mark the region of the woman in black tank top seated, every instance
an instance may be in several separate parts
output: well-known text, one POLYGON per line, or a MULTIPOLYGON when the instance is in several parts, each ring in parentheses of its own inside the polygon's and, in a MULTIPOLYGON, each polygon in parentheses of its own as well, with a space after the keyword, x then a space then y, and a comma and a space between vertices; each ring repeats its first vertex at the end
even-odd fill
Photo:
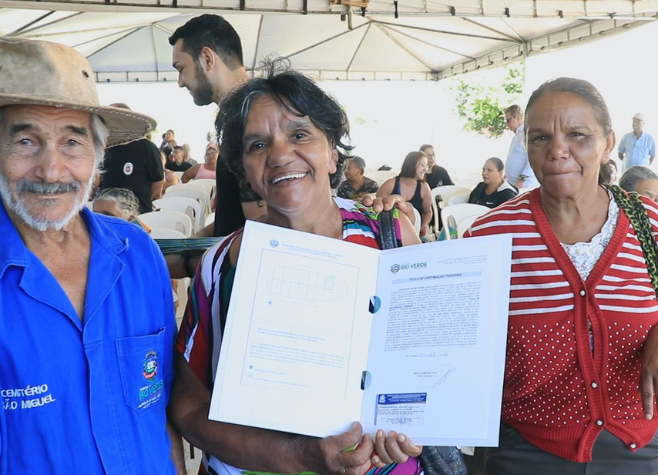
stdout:
POLYGON ((392 194, 398 194, 406 201, 410 202, 419 213, 421 217, 420 236, 424 236, 427 226, 432 218, 431 197, 431 191, 428 184, 424 182, 424 177, 428 167, 428 163, 426 155, 422 152, 413 151, 409 153, 406 157, 401 168, 401 172, 397 177, 389 179, 381 185, 377 193, 378 197, 386 196, 392 194))
POLYGON ((487 159, 482 169, 482 180, 469 195, 468 203, 479 204, 490 208, 494 208, 507 201, 513 198, 518 194, 518 190, 504 179, 504 165, 501 159, 494 157, 487 159))

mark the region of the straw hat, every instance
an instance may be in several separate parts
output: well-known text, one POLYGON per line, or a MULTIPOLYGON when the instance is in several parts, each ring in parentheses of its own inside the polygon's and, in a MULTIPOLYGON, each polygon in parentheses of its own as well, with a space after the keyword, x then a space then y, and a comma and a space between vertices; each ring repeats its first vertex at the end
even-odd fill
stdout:
POLYGON ((640 113, 637 113, 633 116, 633 119, 641 120, 639 121, 645 122, 645 118, 644 114, 640 113))
POLYGON ((150 117, 124 109, 100 105, 91 67, 85 57, 70 47, 54 43, 6 37, 0 37, 0 107, 10 105, 45 105, 85 111, 96 114, 102 119, 109 131, 107 146, 117 145, 142 138, 156 126, 156 122, 150 117))

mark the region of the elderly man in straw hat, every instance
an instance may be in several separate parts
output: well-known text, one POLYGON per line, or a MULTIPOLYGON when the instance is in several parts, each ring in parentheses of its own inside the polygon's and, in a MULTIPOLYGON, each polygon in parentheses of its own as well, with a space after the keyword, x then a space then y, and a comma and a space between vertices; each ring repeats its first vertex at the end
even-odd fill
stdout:
POLYGON ((51 474, 176 474, 170 455, 171 446, 166 429, 166 407, 172 376, 172 348, 175 326, 168 271, 155 243, 137 226, 91 212, 84 206, 106 145, 110 146, 140 138, 156 125, 151 118, 127 110, 100 106, 90 66, 84 57, 68 47, 50 43, 0 37, 0 293, 0 392, 3 406, 0 416, 0 475, 39 472, 51 474))

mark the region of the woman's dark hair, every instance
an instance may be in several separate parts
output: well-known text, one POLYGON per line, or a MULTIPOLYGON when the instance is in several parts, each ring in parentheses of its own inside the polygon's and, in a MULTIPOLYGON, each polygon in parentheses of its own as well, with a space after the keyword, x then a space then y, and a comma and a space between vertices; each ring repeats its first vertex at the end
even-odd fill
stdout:
POLYGON ((485 161, 485 166, 487 162, 492 162, 498 171, 503 171, 504 169, 504 165, 503 161, 499 158, 495 157, 491 157, 485 161))
POLYGON ((417 165, 421 158, 426 157, 425 153, 418 151, 414 151, 409 153, 408 153, 403 162, 399 176, 409 178, 415 178, 416 174, 416 169, 417 165))
POLYGON ((598 182, 599 185, 612 185, 617 174, 617 168, 616 164, 613 160, 609 160, 609 161, 605 163, 600 165, 599 175, 598 182))
POLYGON ((658 181, 658 175, 650 169, 648 167, 635 165, 629 168, 623 173, 619 181, 619 186, 623 189, 629 192, 636 191, 636 189, 638 182, 646 180, 654 180, 658 181))
POLYGON ((526 107, 525 121, 527 126, 527 117, 530 110, 534 103, 540 98, 547 93, 559 92, 575 94, 588 102, 594 110, 597 121, 602 128, 605 136, 609 136, 612 131, 611 120, 608 108, 604 100, 598 90, 590 83, 584 80, 572 78, 561 77, 544 83, 537 89, 532 94, 526 107))
POLYGON ((289 112, 299 117, 308 116, 315 126, 321 130, 338 153, 337 171, 329 176, 332 189, 338 185, 345 165, 345 152, 354 148, 343 141, 349 138, 349 123, 345 113, 337 101, 318 86, 314 81, 300 73, 291 69, 287 59, 268 59, 264 62, 265 76, 248 81, 221 100, 220 110, 215 123, 218 137, 221 142, 220 153, 225 158, 230 169, 240 180, 246 180, 243 159, 243 138, 247 119, 252 103, 261 96, 269 95, 289 112))

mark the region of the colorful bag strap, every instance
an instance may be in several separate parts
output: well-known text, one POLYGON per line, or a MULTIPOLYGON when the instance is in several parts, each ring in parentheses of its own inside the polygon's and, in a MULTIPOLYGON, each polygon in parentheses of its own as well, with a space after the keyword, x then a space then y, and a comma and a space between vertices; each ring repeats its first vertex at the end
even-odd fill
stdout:
POLYGON ((635 230, 637 237, 640 242, 643 253, 647 263, 647 267, 654 289, 658 295, 658 254, 656 240, 644 205, 640 197, 636 192, 627 193, 617 186, 613 185, 608 187, 618 205, 626 214, 635 230))

